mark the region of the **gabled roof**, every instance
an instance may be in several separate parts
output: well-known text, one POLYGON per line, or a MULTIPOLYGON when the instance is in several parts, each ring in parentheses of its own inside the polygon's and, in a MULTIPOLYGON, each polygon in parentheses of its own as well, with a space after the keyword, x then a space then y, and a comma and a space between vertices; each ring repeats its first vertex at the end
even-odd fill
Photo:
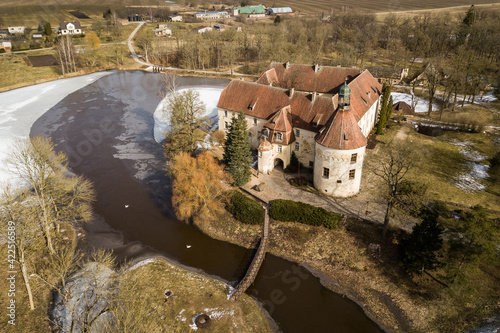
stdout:
POLYGON ((253 116, 264 119, 268 119, 278 111, 284 107, 289 105, 292 113, 292 126, 316 132, 324 125, 334 111, 336 107, 333 103, 334 99, 322 96, 318 96, 313 100, 312 95, 304 92, 295 92, 290 99, 290 92, 286 89, 237 80, 232 80, 222 92, 217 107, 237 112, 243 111, 247 116, 253 116), (318 112, 325 115, 322 121, 316 127, 311 122, 318 112))
POLYGON ((331 118, 317 137, 315 141, 324 146, 336 149, 356 149, 365 146, 367 143, 367 139, 363 134, 353 113, 351 110, 345 110, 338 109, 336 113, 331 118))
POLYGON ((276 72, 274 68, 270 68, 261 74, 260 78, 257 81, 257 83, 267 85, 277 85, 279 82, 277 77, 276 72))
POLYGON ((81 29, 81 26, 79 21, 74 21, 76 22, 60 22, 59 30, 65 30, 67 29, 67 25, 71 23, 75 26, 75 29, 81 29))
POLYGON ((266 68, 263 74, 274 68, 278 81, 277 86, 285 88, 290 88, 294 87, 296 90, 312 92, 335 94, 344 82, 346 78, 348 83, 360 74, 360 70, 353 68, 346 68, 314 65, 294 64, 281 63, 273 62, 266 68))
MULTIPOLYGON (((383 89, 376 79, 367 71, 358 74, 349 81, 348 86, 351 91, 349 108, 339 111, 339 96, 336 92, 332 97, 301 91, 296 91, 270 85, 275 79, 274 75, 279 81, 279 69, 273 63, 256 83, 235 80, 230 82, 222 92, 217 107, 236 112, 242 111, 246 115, 269 120, 264 126, 270 130, 269 138, 270 142, 276 142, 274 134, 278 132, 283 133, 283 139, 282 144, 289 144, 295 140, 293 131, 293 127, 303 129, 318 133, 315 139, 319 144, 336 149, 355 149, 366 145, 366 138, 363 134, 358 123, 366 113, 377 101, 383 89)), ((337 92, 344 82, 343 71, 337 74, 338 85, 332 90, 337 92)), ((277 64, 282 67, 281 73, 286 75, 283 64, 277 64)), ((313 66, 297 65, 310 68, 314 70, 313 66)), ((340 68, 339 70, 353 70, 340 68)), ((321 69, 313 74, 316 75, 321 69)), ((330 75, 335 74, 333 70, 330 75)), ((299 90, 296 84, 295 89, 299 90)))
POLYGON ((347 85, 351 88, 350 109, 354 112, 354 116, 357 122, 363 117, 366 112, 377 100, 381 94, 382 90, 382 87, 376 78, 373 77, 369 71, 365 71, 358 76, 347 85))
POLYGON ((292 118, 291 109, 289 105, 284 107, 275 113, 263 127, 271 130, 269 137, 270 141, 276 143, 280 144, 287 145, 296 140, 292 129, 292 118), (281 139, 278 139, 278 133, 281 134, 281 139))

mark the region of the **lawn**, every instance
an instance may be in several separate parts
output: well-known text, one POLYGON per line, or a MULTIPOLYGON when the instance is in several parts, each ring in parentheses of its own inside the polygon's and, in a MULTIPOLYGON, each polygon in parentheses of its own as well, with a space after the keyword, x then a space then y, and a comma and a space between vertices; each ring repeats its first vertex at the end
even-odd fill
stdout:
POLYGON ((33 67, 26 64, 24 57, 29 56, 37 56, 41 55, 56 54, 51 50, 41 50, 41 51, 22 53, 0 55, 0 67, 2 70, 2 75, 0 75, 0 91, 7 87, 11 87, 11 88, 44 82, 44 81, 56 79, 59 77, 59 71, 58 66, 33 67))
POLYGON ((226 299, 230 289, 225 283, 176 267, 161 259, 157 260, 125 273, 120 282, 122 293, 121 298, 127 300, 130 311, 129 315, 137 320, 143 316, 147 316, 147 320, 141 320, 144 331, 153 332, 163 331, 174 332, 189 332, 196 329, 193 324, 193 317, 198 314, 205 313, 211 318, 204 331, 213 332, 272 332, 269 323, 255 302, 245 294, 236 301, 226 299), (173 297, 164 302, 164 292, 167 288, 173 293, 173 297))

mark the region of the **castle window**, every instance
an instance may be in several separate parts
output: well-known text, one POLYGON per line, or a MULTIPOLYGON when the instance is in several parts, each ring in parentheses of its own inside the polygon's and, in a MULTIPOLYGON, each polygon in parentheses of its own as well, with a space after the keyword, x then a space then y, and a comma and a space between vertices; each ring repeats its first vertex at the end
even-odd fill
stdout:
POLYGON ((312 168, 314 167, 314 162, 313 161, 309 161, 309 167, 312 168))
POLYGON ((295 130, 295 135, 296 137, 300 137, 300 130, 298 129, 295 130))
POLYGON ((278 141, 282 141, 282 133, 276 133, 276 140, 278 141))
POLYGON ((259 151, 259 152, 258 156, 261 157, 262 157, 262 151, 259 151))
POLYGON ((248 134, 250 138, 252 137, 252 133, 250 131, 248 134))
POLYGON ((296 142, 295 145, 295 150, 298 151, 299 151, 299 142, 296 142))
POLYGON ((225 122, 224 124, 224 128, 227 129, 228 129, 228 122, 225 122))
POLYGON ((324 178, 328 179, 329 177, 329 168, 323 168, 323 178, 324 178))
POLYGON ((357 161, 357 153, 355 153, 351 155, 351 163, 356 163, 357 161))
POLYGON ((349 179, 351 180, 355 178, 355 169, 351 170, 349 172, 349 179))
POLYGON ((256 125, 257 125, 257 118, 254 118, 253 120, 253 124, 256 125))
POLYGON ((268 130, 266 129, 265 128, 262 132, 263 136, 268 137, 268 130))
POLYGON ((226 109, 224 112, 224 117, 227 117, 228 115, 228 113, 226 109))
POLYGON ((282 153, 282 147, 280 144, 278 147, 278 153, 282 153))

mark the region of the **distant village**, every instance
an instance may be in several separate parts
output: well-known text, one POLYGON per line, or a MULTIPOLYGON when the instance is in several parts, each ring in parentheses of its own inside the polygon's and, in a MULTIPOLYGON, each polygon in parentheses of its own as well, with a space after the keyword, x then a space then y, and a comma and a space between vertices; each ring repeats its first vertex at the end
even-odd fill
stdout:
MULTIPOLYGON (((48 36, 52 34, 59 35, 69 35, 82 36, 86 33, 82 28, 80 21, 64 22, 59 22, 58 26, 54 28, 48 22, 42 21, 37 28, 22 26, 10 26, 6 28, 0 28, 0 53, 30 49, 36 49, 44 46, 44 42, 48 36), (22 47, 14 47, 16 40, 30 43, 22 47)), ((165 18, 167 22, 194 22, 199 21, 242 20, 257 20, 280 16, 293 16, 296 14, 291 7, 276 7, 268 8, 263 5, 257 5, 253 6, 248 6, 236 7, 226 10, 210 11, 206 11, 194 13, 174 13, 165 18)), ((151 15, 129 14, 125 21, 132 22, 146 21, 150 22, 159 21, 165 21, 164 18, 155 18, 151 15)), ((203 25, 196 27, 193 30, 200 34, 210 31, 224 31, 226 27, 222 24, 214 24, 210 26, 203 25)), ((158 24, 154 32, 155 36, 172 36, 172 25, 168 24, 158 24)), ((77 18, 90 18, 83 12, 75 11, 71 13, 77 18)), ((238 30, 241 31, 241 27, 234 27, 238 30)))

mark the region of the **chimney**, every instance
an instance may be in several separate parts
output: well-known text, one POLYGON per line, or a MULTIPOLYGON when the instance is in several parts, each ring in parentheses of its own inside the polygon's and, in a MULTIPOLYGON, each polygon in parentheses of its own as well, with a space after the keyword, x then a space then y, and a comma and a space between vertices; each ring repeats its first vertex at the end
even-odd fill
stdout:
POLYGON ((295 89, 292 87, 289 92, 289 97, 291 100, 292 96, 293 98, 294 92, 295 89))
POLYGON ((312 94, 311 102, 314 102, 316 98, 317 94, 318 93, 314 92, 312 94))
POLYGON ((315 73, 319 71, 320 69, 320 65, 318 64, 314 64, 314 69, 315 73))

